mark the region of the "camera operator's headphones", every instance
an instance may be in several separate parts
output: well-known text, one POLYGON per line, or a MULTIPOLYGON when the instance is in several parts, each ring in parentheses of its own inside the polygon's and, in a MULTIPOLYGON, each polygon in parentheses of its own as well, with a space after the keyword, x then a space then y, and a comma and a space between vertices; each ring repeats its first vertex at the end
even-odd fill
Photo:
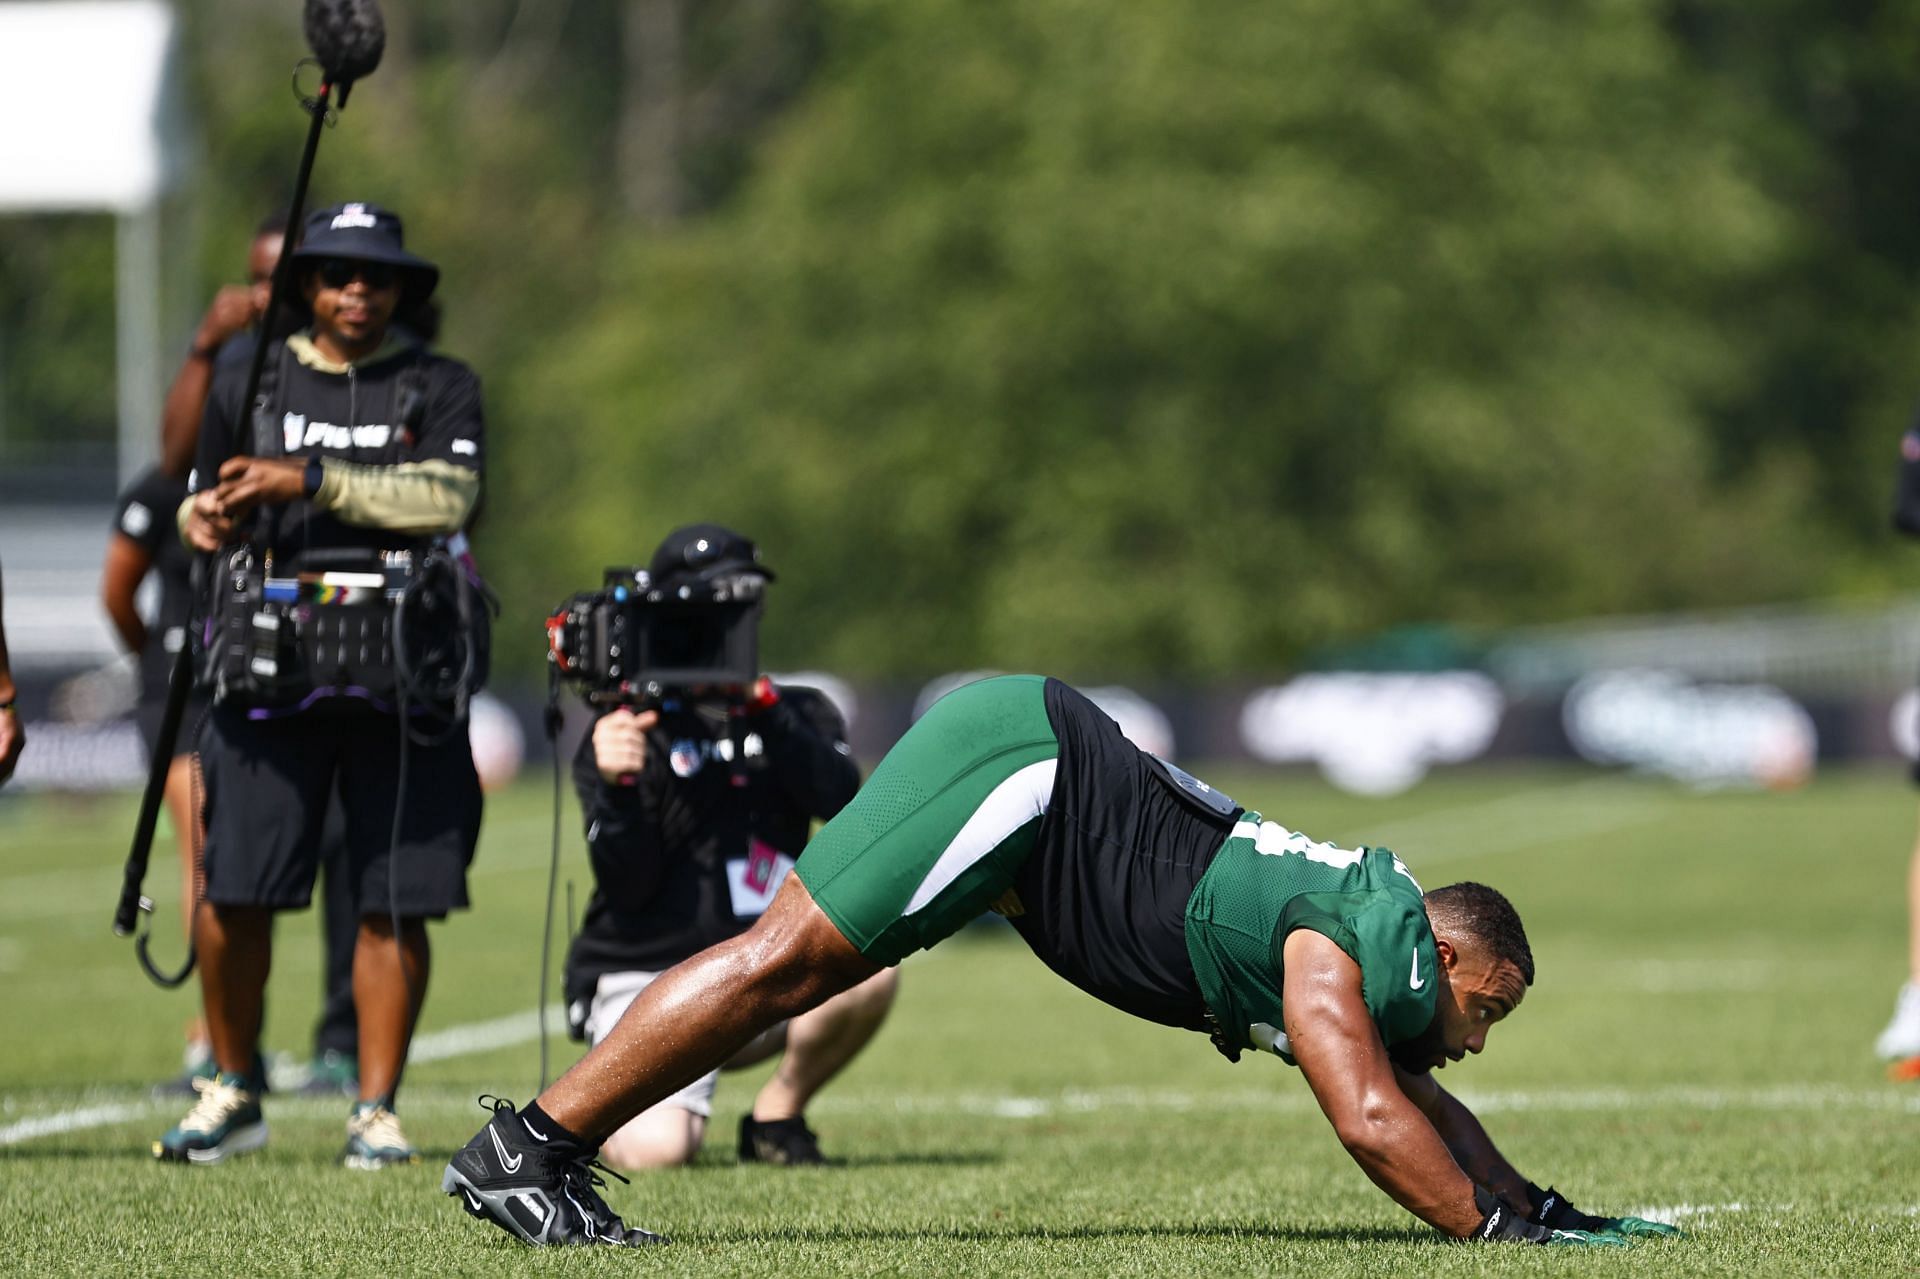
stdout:
POLYGON ((649 573, 656 586, 670 586, 676 582, 701 581, 729 573, 748 571, 756 573, 770 581, 776 579, 776 574, 762 563, 758 546, 744 535, 716 524, 704 523, 685 526, 668 534, 655 551, 649 564, 649 573))

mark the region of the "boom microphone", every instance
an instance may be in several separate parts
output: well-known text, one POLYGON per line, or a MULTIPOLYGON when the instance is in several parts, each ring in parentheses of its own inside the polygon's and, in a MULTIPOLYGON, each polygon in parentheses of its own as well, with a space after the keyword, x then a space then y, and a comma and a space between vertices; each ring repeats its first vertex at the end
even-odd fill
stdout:
POLYGON ((375 0, 306 0, 303 18, 304 32, 308 43, 321 65, 327 81, 340 90, 340 103, 343 107, 351 84, 377 69, 383 54, 386 36, 383 18, 375 0))

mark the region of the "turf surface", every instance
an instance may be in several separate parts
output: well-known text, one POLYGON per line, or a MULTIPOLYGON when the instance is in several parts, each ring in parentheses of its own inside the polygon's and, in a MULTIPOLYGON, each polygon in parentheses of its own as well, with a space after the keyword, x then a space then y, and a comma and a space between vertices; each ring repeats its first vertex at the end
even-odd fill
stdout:
MULTIPOLYGON (((897 1011, 873 1047, 809 1114, 840 1167, 795 1172, 733 1167, 730 1136, 761 1072, 724 1078, 710 1148, 692 1171, 644 1174, 608 1193, 617 1211, 678 1241, 648 1253, 535 1253, 470 1220, 436 1190, 441 1162, 484 1118, 473 1097, 485 1090, 524 1100, 540 1071, 531 1026, 550 810, 539 783, 493 798, 473 883, 475 910, 435 930, 435 977, 422 1028, 433 1059, 414 1065, 399 1108, 425 1163, 367 1175, 336 1168, 345 1102, 270 1096, 268 1150, 212 1169, 158 1166, 146 1151, 185 1106, 151 1101, 146 1087, 174 1067, 192 996, 153 989, 108 927, 134 803, 0 794, 0 975, 5 977, 6 1036, 0 1042, 0 1269, 56 1274, 507 1273, 812 1274, 1913 1275, 1920 1256, 1920 1084, 1890 1084, 1868 1053, 1899 976, 1913 802, 1890 773, 1838 775, 1795 793, 1693 795, 1664 784, 1578 773, 1459 774, 1385 802, 1343 797, 1303 777, 1202 771, 1241 800, 1322 839, 1390 844, 1428 885, 1478 877, 1507 891, 1529 925, 1541 979, 1483 1056, 1441 1076, 1475 1106, 1514 1163, 1585 1207, 1679 1219, 1689 1237, 1610 1253, 1449 1246, 1376 1192, 1339 1148, 1296 1074, 1268 1057, 1227 1065, 1201 1038, 1130 1021, 1072 990, 1041 968, 1007 931, 983 927, 907 964, 897 1011)), ((270 995, 269 1046, 299 1053, 317 1004, 319 963, 310 915, 284 921, 270 995)), ((587 887, 572 814, 563 873, 587 887)), ((164 906, 156 949, 167 964, 180 952, 164 906)), ((171 867, 157 857, 150 887, 171 888, 171 867)), ((557 1039, 556 1069, 577 1050, 557 1039)))

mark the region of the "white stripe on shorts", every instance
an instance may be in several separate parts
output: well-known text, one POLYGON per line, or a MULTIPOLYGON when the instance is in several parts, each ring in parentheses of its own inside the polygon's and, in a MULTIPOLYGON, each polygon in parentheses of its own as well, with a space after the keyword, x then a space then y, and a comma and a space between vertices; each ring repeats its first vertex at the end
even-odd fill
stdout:
POLYGON ((1053 757, 1024 767, 996 786, 953 838, 914 893, 903 914, 911 915, 923 908, 967 870, 1023 826, 1045 812, 1051 796, 1058 760, 1053 757))

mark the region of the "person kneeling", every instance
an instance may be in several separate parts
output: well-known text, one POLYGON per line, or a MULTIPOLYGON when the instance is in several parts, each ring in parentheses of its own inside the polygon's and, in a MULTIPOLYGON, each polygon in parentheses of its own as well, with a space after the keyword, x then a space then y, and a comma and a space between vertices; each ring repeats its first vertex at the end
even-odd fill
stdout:
MULTIPOLYGON (((566 981, 572 1020, 594 1046, 602 1042, 634 1000, 659 974, 708 947, 744 932, 772 902, 816 820, 831 819, 852 799, 860 781, 840 714, 820 691, 797 686, 778 688, 763 678, 747 690, 672 691, 653 705, 615 708, 599 716, 576 756, 574 771, 596 883, 581 930, 569 952, 566 981), (743 715, 739 759, 734 759, 733 720, 743 715)), ((724 1062, 622 1124, 601 1146, 600 1159, 622 1171, 691 1164, 703 1144, 719 1073, 784 1055, 739 1125, 740 1161, 810 1166, 826 1162, 803 1114, 810 1099, 870 1041, 888 1012, 897 983, 897 969, 884 969, 809 1011, 766 1027, 724 1062)), ((753 572, 770 579, 751 540, 717 525, 695 525, 670 533, 651 558, 651 579, 669 589, 719 575, 753 572)))

